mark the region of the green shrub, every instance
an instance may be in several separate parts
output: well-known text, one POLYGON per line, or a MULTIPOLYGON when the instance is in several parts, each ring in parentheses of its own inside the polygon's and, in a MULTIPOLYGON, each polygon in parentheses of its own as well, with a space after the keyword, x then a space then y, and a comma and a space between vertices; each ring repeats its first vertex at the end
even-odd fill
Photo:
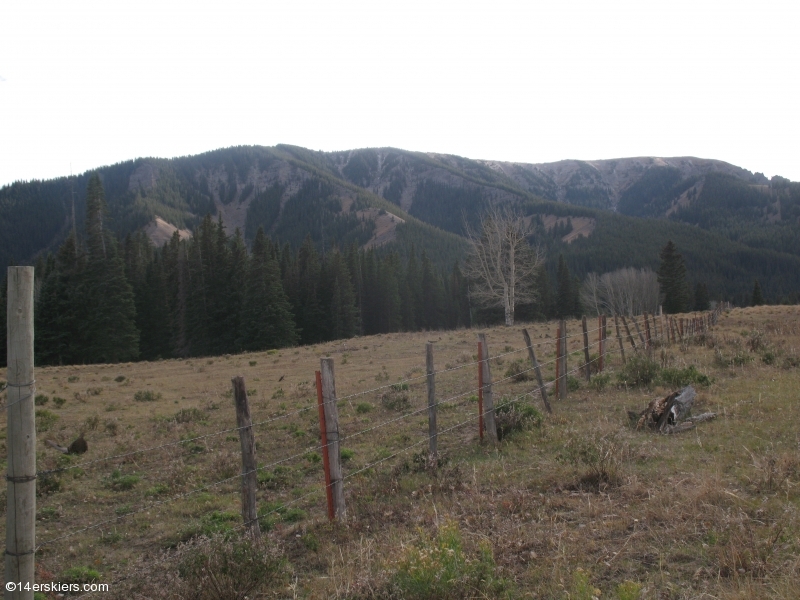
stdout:
POLYGON ((79 376, 75 375, 73 375, 68 377, 68 382, 70 383, 74 383, 78 381, 79 381, 79 376))
POLYGON ((581 382, 580 379, 571 375, 567 375, 567 391, 573 392, 579 390, 581 386, 581 382))
POLYGON ((496 567, 490 543, 481 542, 476 556, 467 556, 457 524, 450 522, 440 527, 435 537, 428 537, 424 532, 418 544, 406 548, 390 581, 390 596, 412 600, 456 599, 470 597, 499 597, 509 585, 495 575, 496 567))
POLYGON ((533 373, 529 364, 523 359, 518 359, 510 362, 504 374, 506 378, 512 378, 513 381, 517 382, 530 381, 533 377, 533 373))
POLYGON ((543 421, 543 416, 538 410, 524 399, 519 399, 515 401, 511 398, 503 397, 495 408, 495 422, 497 430, 498 439, 502 440, 514 432, 527 430, 533 427, 537 427, 541 425, 543 421))
POLYGON ((592 389, 598 392, 602 392, 606 387, 610 381, 610 375, 607 373, 601 373, 593 376, 589 381, 588 386, 592 389))
POLYGON ((257 365, 257 361, 253 360, 248 362, 251 367, 253 367, 257 365))
POLYGON ((90 583, 98 581, 101 576, 99 572, 89 567, 84 566, 70 567, 62 573, 61 580, 63 583, 78 584, 90 583))
POLYGON ((353 450, 349 449, 341 449, 340 454, 341 460, 344 462, 351 460, 354 457, 355 453, 353 450))
POLYGON ((643 354, 636 354, 628 360, 618 375, 618 379, 620 383, 629 387, 649 387, 655 382, 660 373, 660 368, 658 364, 643 354))
POLYGON ((57 408, 61 408, 65 403, 66 401, 67 400, 61 397, 56 396, 54 397, 53 398, 53 402, 57 408))
POLYGON ((390 388, 393 391, 398 392, 405 391, 409 390, 409 386, 408 383, 402 382, 404 383, 396 383, 391 385, 390 388))
POLYGON ((594 490, 598 490, 605 486, 618 484, 619 478, 619 469, 622 457, 623 447, 612 434, 593 438, 570 438, 564 446, 557 457, 560 461, 564 462, 584 471, 580 477, 580 483, 594 490))
POLYGON ((157 401, 161 399, 162 397, 161 393, 156 393, 149 390, 143 391, 139 390, 134 395, 134 400, 140 402, 148 402, 157 401))
POLYGON ((711 385, 711 380, 707 375, 700 373, 693 364, 683 369, 673 368, 666 368, 661 370, 660 379, 665 385, 675 388, 680 388, 692 384, 707 386, 711 385))
POLYGON ((410 409, 410 401, 407 393, 394 391, 393 390, 382 394, 380 398, 382 406, 386 409, 401 412, 410 409))
POLYGON ((118 375, 120 376, 115 377, 114 381, 119 383, 123 382, 126 378, 126 377, 122 375, 118 375))
POLYGON ((771 365, 775 364, 776 360, 776 355, 772 350, 768 350, 763 353, 762 360, 763 364, 771 365))
POLYGON ((127 491, 133 488, 141 479, 138 475, 133 474, 123 475, 120 470, 116 469, 112 473, 110 477, 105 480, 105 486, 115 491, 127 491))
POLYGON ((619 600, 638 600, 640 597, 642 587, 640 584, 630 581, 625 581, 617 586, 616 592, 619 600))
POLYGON ((44 405, 45 404, 49 401, 49 397, 47 395, 43 394, 37 394, 34 399, 34 404, 38 406, 44 405))
POLYGON ((360 402, 356 407, 356 412, 359 414, 364 414, 370 412, 373 408, 371 404, 366 402, 360 402))
POLYGON ((40 433, 48 431, 55 423, 59 418, 59 416, 45 409, 35 411, 35 424, 36 432, 40 433))

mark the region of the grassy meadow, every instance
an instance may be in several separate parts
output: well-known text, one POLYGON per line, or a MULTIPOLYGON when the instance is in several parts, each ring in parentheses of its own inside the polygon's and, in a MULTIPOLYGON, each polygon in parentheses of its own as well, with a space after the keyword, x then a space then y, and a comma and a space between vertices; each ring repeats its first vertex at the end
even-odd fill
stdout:
MULTIPOLYGON (((769 306, 724 312, 714 330, 683 344, 655 344, 651 362, 638 358, 624 368, 610 320, 606 369, 587 383, 581 373, 583 337, 570 337, 570 391, 567 400, 551 399, 553 414, 545 412, 529 367, 520 326, 485 328, 492 362, 496 406, 523 395, 506 414, 509 431, 496 447, 479 440, 477 422, 477 330, 387 334, 257 353, 143 363, 36 368, 38 472, 37 488, 37 574, 39 581, 98 581, 112 586, 103 598, 184 598, 245 597, 227 594, 225 584, 242 589, 248 576, 259 577, 248 598, 443 598, 796 599, 800 578, 800 307, 769 306), (348 516, 344 523, 327 523, 314 374, 324 356, 334 357, 348 516), (259 549, 237 544, 242 535, 240 489, 241 459, 230 378, 245 377, 257 444, 260 525, 264 543, 259 549), (716 411, 717 418, 679 435, 661 435, 632 428, 627 415, 691 381, 698 393, 693 413, 716 411), (427 463, 425 342, 435 341, 436 382, 440 460, 435 468, 427 463), (69 457, 45 445, 46 438, 65 447, 84 432, 88 453, 69 457), (217 585, 197 585, 215 569, 217 585)), ((547 381, 554 380, 555 323, 527 324, 547 381)), ((570 321, 568 332, 579 334, 580 321, 570 321)), ((5 452, 5 410, 1 443, 5 452)), ((634 353, 625 341, 629 364, 634 353)))

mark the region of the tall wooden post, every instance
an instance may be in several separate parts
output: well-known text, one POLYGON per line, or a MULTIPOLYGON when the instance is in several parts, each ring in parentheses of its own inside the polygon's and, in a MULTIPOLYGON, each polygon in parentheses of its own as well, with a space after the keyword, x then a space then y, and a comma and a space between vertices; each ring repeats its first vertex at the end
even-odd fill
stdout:
POLYGON ((530 337, 526 329, 523 329, 522 332, 528 351, 529 356, 534 368, 543 402, 548 413, 552 413, 551 407, 549 403, 540 367, 533 348, 530 337))
POLYGON ((607 353, 607 317, 604 313, 602 316, 601 330, 603 343, 602 344, 602 358, 603 366, 605 363, 605 356, 607 353))
POLYGON ((562 397, 559 391, 560 385, 561 354, 561 329, 560 324, 557 329, 556 342, 555 376, 555 393, 556 397, 560 399, 562 397))
POLYGON ((647 345, 644 337, 636 319, 635 316, 632 316, 632 320, 637 333, 640 340, 641 344, 644 349, 647 349, 647 345))
POLYGON ((483 380, 483 345, 479 340, 478 345, 478 403, 478 413, 479 437, 482 443, 484 436, 484 421, 483 398, 484 387, 483 380))
POLYGON ((622 317, 623 324, 625 328, 627 336, 631 345, 633 350, 636 351, 637 349, 635 342, 626 319, 624 315, 622 317))
POLYGON ((567 386, 567 336, 566 321, 561 319, 560 326, 560 356, 559 393, 559 399, 566 399, 568 391, 567 386))
POLYGON ((603 315, 598 315, 598 352, 599 356, 598 361, 598 372, 602 372, 604 368, 604 336, 603 319, 603 315))
POLYGON ((327 507, 327 512, 329 521, 333 521, 335 517, 331 479, 329 453, 329 448, 327 442, 327 437, 325 413, 321 376, 321 371, 315 371, 320 429, 320 443, 322 451, 327 507))
POLYGON ((618 316, 615 313, 614 318, 616 335, 620 349, 623 366, 626 362, 623 339, 620 332, 618 316))
POLYGON ((231 378, 233 390, 242 456, 242 517, 248 533, 255 539, 260 538, 260 528, 258 523, 256 494, 257 484, 257 465, 255 453, 255 442, 245 382, 242 376, 231 378))
POLYGON ((582 318, 582 329, 584 345, 585 365, 585 377, 587 381, 590 381, 591 375, 591 369, 589 347, 589 341, 587 327, 587 322, 585 314, 582 318))
POLYGON ((426 361, 427 381, 428 403, 429 431, 429 463, 433 466, 437 466, 437 409, 435 397, 435 374, 433 354, 433 342, 426 342, 426 361))
POLYGON ((490 442, 497 443, 498 440, 495 419, 495 414, 492 391, 492 379, 489 361, 489 351, 484 332, 477 335, 481 344, 482 355, 480 357, 482 370, 483 398, 483 410, 486 433, 490 442))
POLYGON ((5 578, 6 583, 30 584, 29 589, 6 589, 3 598, 33 600, 34 593, 36 486, 36 438, 34 408, 35 389, 33 352, 34 344, 33 301, 34 267, 8 267, 7 313, 7 478, 7 512, 5 566, 5 578))
POLYGON ((340 436, 338 418, 338 411, 335 384, 333 358, 321 358, 321 381, 329 462, 330 466, 330 487, 332 492, 334 515, 337 520, 342 521, 346 518, 346 512, 343 483, 340 448, 340 436))

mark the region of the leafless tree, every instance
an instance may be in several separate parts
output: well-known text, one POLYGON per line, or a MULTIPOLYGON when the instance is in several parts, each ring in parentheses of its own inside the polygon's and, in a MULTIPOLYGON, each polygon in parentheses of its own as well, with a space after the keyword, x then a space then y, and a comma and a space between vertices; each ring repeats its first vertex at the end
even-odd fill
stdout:
POLYGON ((478 305, 504 307, 505 325, 514 325, 515 305, 533 302, 538 296, 535 273, 543 258, 538 247, 532 248, 527 239, 532 233, 530 225, 522 216, 506 206, 494 206, 483 216, 481 232, 477 232, 466 223, 465 228, 469 246, 468 256, 465 265, 465 273, 470 280, 470 296, 478 305))
POLYGON ((590 273, 587 277, 581 289, 581 302, 584 307, 594 309, 598 314, 607 313, 629 315, 637 315, 646 311, 653 313, 657 311, 659 300, 659 287, 656 273, 649 269, 637 269, 629 267, 601 275, 590 273))

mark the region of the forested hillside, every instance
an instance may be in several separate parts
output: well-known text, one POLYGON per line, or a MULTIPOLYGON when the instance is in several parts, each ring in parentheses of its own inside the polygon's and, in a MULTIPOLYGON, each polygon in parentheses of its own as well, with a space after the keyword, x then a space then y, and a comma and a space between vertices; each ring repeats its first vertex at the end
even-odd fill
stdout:
POLYGON ((504 203, 526 217, 534 229, 530 241, 541 248, 546 260, 538 275, 539 301, 518 309, 521 319, 578 313, 577 290, 587 273, 603 273, 626 267, 657 269, 660 249, 671 239, 685 259, 690 287, 702 284, 710 298, 749 303, 755 279, 766 302, 796 302, 800 296, 800 185, 776 176, 771 180, 725 163, 695 159, 632 159, 528 165, 490 162, 385 148, 323 153, 292 146, 230 148, 177 159, 139 159, 101 168, 92 173, 49 181, 20 182, 0 189, 0 260, 8 264, 36 264, 41 327, 55 336, 38 357, 46 363, 194 355, 319 341, 365 333, 459 326, 500 317, 492 311, 469 305, 468 284, 461 275, 466 246, 465 227, 479 228, 486 208, 504 203), (103 287, 133 315, 127 342, 105 350, 91 348, 86 299, 103 287), (143 231, 157 216, 172 226, 193 231, 191 240, 174 239, 157 249, 143 231), (99 184, 103 199, 102 235, 91 231, 92 213, 88 208, 99 184), (276 313, 258 316, 257 303, 269 297, 276 313), (255 332, 245 324, 273 319, 269 331, 255 332), (102 261, 92 249, 92 238, 105 240, 102 261))

